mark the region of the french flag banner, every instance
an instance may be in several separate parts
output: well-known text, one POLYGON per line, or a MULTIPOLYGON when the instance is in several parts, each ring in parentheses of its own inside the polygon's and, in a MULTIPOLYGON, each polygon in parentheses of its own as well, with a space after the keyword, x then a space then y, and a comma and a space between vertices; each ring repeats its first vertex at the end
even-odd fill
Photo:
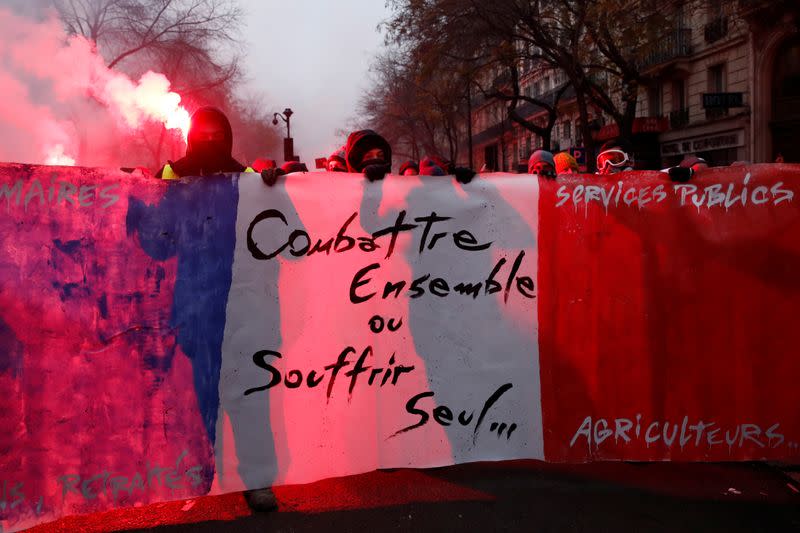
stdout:
POLYGON ((167 182, 105 169, 0 165, 0 389, 0 527, 13 531, 71 514, 348 475, 383 468, 440 466, 473 461, 527 458, 550 461, 634 460, 727 461, 800 459, 800 362, 794 334, 800 327, 800 252, 799 165, 758 165, 706 170, 686 183, 675 183, 659 172, 563 176, 551 181, 527 175, 487 174, 461 185, 451 177, 393 176, 372 184, 357 174, 315 172, 290 174, 268 188, 257 174, 224 175, 167 182))

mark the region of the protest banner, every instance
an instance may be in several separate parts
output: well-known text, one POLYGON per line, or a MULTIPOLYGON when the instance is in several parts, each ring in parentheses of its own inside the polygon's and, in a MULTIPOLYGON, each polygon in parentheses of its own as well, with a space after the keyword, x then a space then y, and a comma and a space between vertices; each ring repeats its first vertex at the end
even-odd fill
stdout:
POLYGON ((800 168, 786 164, 708 170, 687 184, 671 183, 665 174, 641 172, 605 177, 576 176, 548 181, 525 175, 491 174, 463 186, 450 177, 390 176, 378 183, 344 173, 292 174, 269 188, 253 173, 167 183, 102 169, 0 165, 0 281, 0 390, 3 394, 0 517, 4 529, 17 530, 67 514, 272 485, 299 483, 382 468, 439 466, 470 461, 528 458, 550 461, 629 460, 798 460, 800 419, 797 409, 800 365, 793 333, 800 324, 797 274, 800 263, 800 212, 796 198, 800 168))

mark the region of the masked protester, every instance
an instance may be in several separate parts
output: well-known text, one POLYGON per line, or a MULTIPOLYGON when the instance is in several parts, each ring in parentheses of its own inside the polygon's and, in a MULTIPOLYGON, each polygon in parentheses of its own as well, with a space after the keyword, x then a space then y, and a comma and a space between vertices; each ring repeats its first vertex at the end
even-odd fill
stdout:
POLYGON ((231 126, 225 114, 217 108, 211 107, 204 107, 197 110, 192 116, 188 135, 186 155, 182 158, 174 162, 170 161, 158 171, 155 177, 168 180, 177 179, 187 176, 203 176, 223 173, 253 171, 246 168, 231 156, 233 140, 231 126))
POLYGON ((419 166, 416 161, 410 160, 402 163, 399 169, 399 175, 419 175, 420 171, 419 166))
POLYGON ((346 154, 345 147, 343 146, 331 154, 328 159, 326 165, 326 170, 330 172, 348 172, 346 158, 346 154))
POLYGON ((597 173, 602 175, 611 174, 633 170, 634 164, 634 159, 632 147, 629 141, 623 138, 619 138, 614 140, 608 141, 602 146, 596 160, 597 164, 597 173))
MULTIPOLYGON (((187 176, 205 176, 223 173, 253 171, 246 168, 232 157, 232 129, 226 116, 218 109, 211 107, 202 107, 192 115, 188 137, 186 155, 177 161, 167 163, 157 174, 158 178, 172 180, 187 176)), ((243 496, 252 510, 267 512, 277 509, 277 502, 270 488, 246 490, 243 496)))
POLYGON ((528 173, 537 175, 545 178, 552 179, 556 179, 556 173, 554 156, 551 152, 544 150, 537 150, 531 154, 528 163, 528 173))
POLYGON ((375 131, 367 129, 353 132, 349 135, 345 147, 346 152, 345 157, 348 171, 354 173, 362 173, 370 181, 381 180, 391 169, 391 148, 386 140, 375 131))

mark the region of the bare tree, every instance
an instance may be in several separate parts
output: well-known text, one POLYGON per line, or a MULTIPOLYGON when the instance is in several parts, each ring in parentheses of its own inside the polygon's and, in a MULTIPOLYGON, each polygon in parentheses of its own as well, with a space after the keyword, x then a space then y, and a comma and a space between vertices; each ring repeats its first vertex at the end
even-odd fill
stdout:
POLYGON ((495 0, 491 2, 476 0, 434 0, 427 2, 412 0, 392 0, 393 15, 386 24, 390 43, 420 61, 430 58, 435 62, 441 57, 472 65, 475 70, 496 71, 498 63, 505 66, 509 74, 487 94, 508 103, 507 110, 511 119, 530 130, 539 133, 535 125, 516 114, 516 102, 526 101, 548 111, 548 125, 553 122, 558 92, 536 102, 519 92, 517 68, 522 61, 533 61, 544 68, 556 68, 563 72, 567 84, 574 89, 584 139, 591 150, 592 140, 589 117, 592 109, 601 110, 616 122, 622 135, 631 135, 635 115, 639 88, 653 83, 642 67, 643 59, 675 28, 678 0, 495 0))
POLYGON ((378 129, 393 146, 397 157, 418 160, 425 155, 438 155, 457 162, 464 139, 463 125, 466 117, 466 85, 460 77, 450 72, 441 72, 431 75, 414 62, 391 51, 377 57, 372 66, 371 87, 364 94, 359 104, 359 126, 378 129))
POLYGON ((217 45, 237 45, 236 31, 241 20, 241 11, 236 3, 231 0, 52 0, 67 28, 71 33, 82 35, 96 42, 107 61, 108 67, 113 68, 130 57, 146 52, 161 50, 179 51, 185 54, 208 60, 217 45))
MULTIPOLYGON (((242 79, 239 57, 241 50, 237 30, 241 26, 242 12, 235 0, 50 0, 57 9, 69 33, 86 36, 95 42, 108 67, 121 70, 132 76, 137 76, 149 70, 163 73, 190 108, 214 104, 228 114, 235 132, 235 154, 246 161, 272 153, 280 142, 270 127, 263 98, 249 97, 244 99, 233 96, 242 79)), ((132 141, 129 158, 147 158, 152 168, 157 168, 165 158, 174 158, 182 151, 183 143, 179 136, 158 124, 151 124, 142 128, 132 141)))

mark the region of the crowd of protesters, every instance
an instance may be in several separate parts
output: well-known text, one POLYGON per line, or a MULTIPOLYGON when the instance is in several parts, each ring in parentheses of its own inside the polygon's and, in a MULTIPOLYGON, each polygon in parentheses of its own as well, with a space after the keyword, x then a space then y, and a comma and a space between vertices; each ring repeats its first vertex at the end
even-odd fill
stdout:
MULTIPOLYGON (((214 108, 206 107, 194 112, 188 137, 186 156, 174 162, 168 162, 155 176, 164 179, 175 179, 185 176, 198 176, 229 172, 259 172, 267 185, 273 185, 279 176, 300 172, 308 172, 307 165, 297 161, 289 161, 280 166, 272 159, 257 159, 247 168, 232 157, 233 138, 230 123, 222 112, 214 108)), ((334 152, 327 158, 325 169, 330 172, 362 173, 369 181, 379 180, 391 172, 392 152, 390 144, 374 130, 364 129, 350 134, 345 145, 334 152)), ((477 174, 473 169, 457 166, 452 162, 435 155, 429 155, 418 161, 405 161, 399 166, 398 175, 453 176, 461 183, 468 183, 477 174)), ((559 175, 580 174, 579 165, 574 157, 567 152, 552 153, 545 150, 536 150, 529 156, 527 172, 548 179, 556 179, 559 175)), ((599 150, 596 160, 597 174, 606 175, 632 171, 635 163, 631 143, 622 137, 606 142, 599 150)), ((662 170, 673 180, 683 182, 710 165, 701 158, 693 155, 685 157, 679 165, 662 170)), ((480 173, 494 171, 483 164, 480 173)), ((738 161, 732 165, 748 164, 743 161, 738 161)))
MULTIPOLYGON (((218 109, 205 107, 193 113, 185 157, 174 162, 170 161, 155 174, 160 179, 172 180, 187 176, 203 176, 224 173, 258 172, 267 185, 272 186, 280 176, 309 171, 306 165, 298 161, 289 161, 280 166, 272 159, 257 159, 248 167, 232 158, 233 134, 228 118, 218 109)), ((346 144, 327 157, 325 169, 330 172, 342 172, 362 174, 369 181, 381 180, 392 171, 392 150, 387 140, 373 130, 366 129, 353 132, 348 136, 346 144)), ((459 166, 434 154, 417 161, 405 161, 399 166, 398 175, 453 176, 461 183, 469 183, 477 173, 471 169, 459 166)), ((561 176, 579 173, 579 164, 568 152, 552 153, 545 150, 536 150, 529 157, 527 172, 545 179, 557 179, 561 176)), ((603 144, 596 159, 598 175, 607 175, 628 172, 634 170, 634 156, 630 143, 624 139, 616 139, 603 144)), ((691 155, 675 167, 664 169, 674 181, 686 181, 709 165, 702 159, 691 155)), ((262 511, 274 510, 277 506, 274 495, 269 488, 245 491, 245 499, 252 509, 262 511)), ((493 171, 484 165, 480 172, 493 171)))

